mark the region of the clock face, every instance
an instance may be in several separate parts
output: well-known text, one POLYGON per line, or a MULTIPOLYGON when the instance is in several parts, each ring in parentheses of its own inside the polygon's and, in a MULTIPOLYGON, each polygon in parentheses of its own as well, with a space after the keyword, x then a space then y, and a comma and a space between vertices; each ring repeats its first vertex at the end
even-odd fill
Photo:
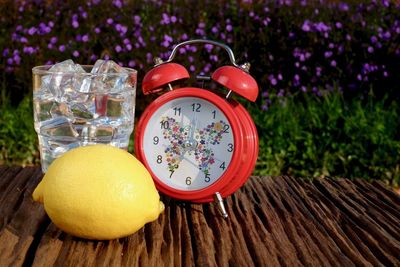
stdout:
POLYGON ((154 175, 166 185, 175 189, 189 191, 203 189, 215 183, 229 167, 235 146, 231 125, 224 113, 213 103, 198 97, 180 97, 165 103, 152 114, 145 128, 143 145, 145 158, 154 175))

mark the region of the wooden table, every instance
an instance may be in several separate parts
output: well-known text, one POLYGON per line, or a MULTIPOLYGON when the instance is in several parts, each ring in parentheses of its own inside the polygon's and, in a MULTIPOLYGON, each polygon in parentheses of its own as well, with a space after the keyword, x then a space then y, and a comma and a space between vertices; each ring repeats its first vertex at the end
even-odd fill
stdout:
POLYGON ((400 266, 400 197, 380 182, 369 183, 361 180, 351 181, 347 179, 323 179, 310 181, 295 179, 288 177, 250 177, 243 188, 225 200, 229 219, 222 218, 216 204, 189 204, 162 197, 166 204, 166 210, 157 221, 148 224, 136 233, 128 237, 110 241, 93 241, 76 238, 64 233, 55 227, 47 216, 41 204, 33 202, 31 194, 43 175, 38 167, 10 167, 0 166, 0 266, 147 266, 277 266, 281 265, 292 266, 400 266))

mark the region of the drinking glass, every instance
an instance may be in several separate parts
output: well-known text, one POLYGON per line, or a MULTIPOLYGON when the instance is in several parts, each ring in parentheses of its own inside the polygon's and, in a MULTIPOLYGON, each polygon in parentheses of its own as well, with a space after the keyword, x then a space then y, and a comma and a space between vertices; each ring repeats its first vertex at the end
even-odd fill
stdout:
POLYGON ((137 71, 133 69, 121 67, 112 61, 99 60, 96 64, 83 66, 74 64, 71 59, 54 65, 37 66, 32 69, 33 77, 34 126, 38 136, 42 170, 45 174, 52 161, 71 149, 81 146, 96 144, 109 144, 127 150, 131 133, 134 127, 135 99, 136 95, 137 71))

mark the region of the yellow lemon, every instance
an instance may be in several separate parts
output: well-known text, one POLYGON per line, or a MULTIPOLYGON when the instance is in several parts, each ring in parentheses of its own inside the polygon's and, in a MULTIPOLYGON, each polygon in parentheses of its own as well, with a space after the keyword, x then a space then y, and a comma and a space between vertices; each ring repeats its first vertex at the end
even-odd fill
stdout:
POLYGON ((135 157, 124 150, 107 145, 94 145, 76 148, 67 152, 51 164, 46 174, 33 193, 33 199, 44 204, 45 211, 56 226, 68 233, 83 238, 103 240, 117 238, 129 235, 137 231, 147 223, 156 220, 164 208, 149 172, 135 157))

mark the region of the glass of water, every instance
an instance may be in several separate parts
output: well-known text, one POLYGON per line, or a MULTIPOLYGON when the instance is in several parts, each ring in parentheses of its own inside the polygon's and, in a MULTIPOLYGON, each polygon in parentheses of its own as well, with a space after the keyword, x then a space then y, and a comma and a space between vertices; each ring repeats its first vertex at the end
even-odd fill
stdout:
POLYGON ((94 144, 109 144, 124 149, 128 148, 129 140, 134 127, 134 120, 137 74, 136 70, 122 67, 112 61, 98 60, 93 66, 75 64, 71 59, 53 65, 37 66, 32 69, 33 75, 33 89, 34 123, 35 129, 38 135, 42 169, 44 174, 52 161, 67 151, 76 147, 94 144))

